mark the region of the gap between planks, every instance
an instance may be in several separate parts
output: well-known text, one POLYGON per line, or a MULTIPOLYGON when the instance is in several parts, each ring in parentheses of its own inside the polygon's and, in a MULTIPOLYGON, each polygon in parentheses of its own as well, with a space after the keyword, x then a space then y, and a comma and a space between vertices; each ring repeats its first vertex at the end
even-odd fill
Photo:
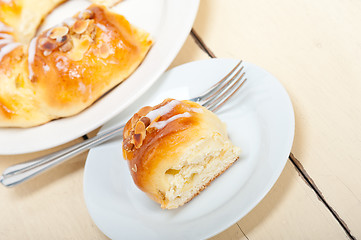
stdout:
MULTIPOLYGON (((341 226, 344 230, 349 238, 353 240, 357 239, 352 235, 350 230, 345 222, 334 209, 330 205, 326 200, 323 195, 322 193, 313 180, 307 172, 301 163, 296 159, 292 153, 290 153, 289 158, 289 159, 294 166, 296 170, 299 174, 304 180, 310 188, 314 191, 318 198, 325 206, 341 226)), ((190 34, 191 35, 195 42, 200 48, 203 51, 211 58, 216 58, 216 56, 200 37, 192 27, 190 34)), ((246 238, 248 239, 248 238, 241 228, 237 223, 238 228, 239 228, 246 238)))
POLYGON ((322 193, 314 181, 307 172, 299 160, 291 153, 290 152, 289 159, 292 163, 299 174, 307 184, 316 194, 318 198, 326 207, 331 213, 344 230, 349 238, 353 240, 357 239, 352 235, 350 230, 345 222, 339 215, 335 210, 326 200, 322 193))
POLYGON ((247 236, 241 228, 239 224, 237 222, 236 224, 241 232, 242 232, 246 239, 249 240, 248 236, 247 236))

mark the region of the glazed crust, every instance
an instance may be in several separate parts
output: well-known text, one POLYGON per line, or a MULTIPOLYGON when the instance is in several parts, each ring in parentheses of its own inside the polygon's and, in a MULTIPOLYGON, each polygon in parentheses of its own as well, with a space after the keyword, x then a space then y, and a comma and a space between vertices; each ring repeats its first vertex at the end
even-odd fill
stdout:
POLYGON ((159 165, 163 164, 163 154, 170 156, 173 155, 175 160, 176 158, 177 152, 168 150, 170 149, 175 149, 181 145, 187 138, 186 134, 192 134, 191 130, 201 123, 200 121, 198 113, 191 110, 191 108, 199 108, 199 105, 192 102, 186 101, 181 102, 166 114, 157 116, 148 126, 145 126, 145 134, 144 138, 140 144, 138 144, 135 132, 135 127, 140 120, 150 112, 160 108, 168 104, 172 101, 177 101, 172 99, 167 99, 161 103, 151 108, 149 107, 145 107, 139 110, 126 124, 123 135, 124 139, 124 144, 129 143, 135 143, 134 146, 127 147, 123 147, 123 151, 125 159, 129 160, 129 164, 134 181, 141 189, 146 190, 150 175, 148 172, 158 168, 159 165), (164 121, 177 115, 183 114, 186 112, 192 113, 190 117, 179 118, 170 122, 163 128, 159 129, 152 127, 154 123, 164 121), (136 167, 137 171, 134 171, 136 167))
POLYGON ((16 26, 0 22, 0 127, 27 127, 39 125, 54 119, 75 115, 89 106, 107 92, 123 81, 140 65, 152 44, 149 34, 131 25, 123 16, 110 12, 103 6, 91 5, 88 9, 77 14, 71 19, 66 21, 59 26, 46 30, 28 44, 19 43, 16 26))
MULTIPOLYGON (((123 135, 123 153, 124 157, 128 162, 130 171, 135 184, 151 198, 166 208, 168 203, 165 197, 165 193, 169 187, 169 183, 166 178, 167 173, 176 166, 180 165, 182 155, 189 149, 207 136, 216 135, 227 140, 227 134, 224 125, 215 114, 195 103, 186 100, 182 101, 178 101, 173 99, 167 99, 160 104, 154 107, 145 107, 139 110, 126 124, 123 135), (150 112, 165 112, 158 110, 163 107, 169 110, 166 114, 152 115, 153 119, 146 119, 150 112), (138 133, 137 126, 141 121, 149 123, 145 125, 145 134, 138 133), (140 138, 135 136, 140 135, 140 138)), ((221 173, 218 173, 197 192, 193 197, 201 191, 215 178, 221 173)))
POLYGON ((36 86, 36 90, 39 96, 42 100, 40 104, 45 111, 52 115, 70 116, 75 114, 91 104, 105 93, 124 80, 134 71, 143 60, 151 45, 148 34, 131 26, 123 16, 111 13, 103 7, 93 5, 87 9, 92 14, 90 19, 84 19, 80 16, 75 17, 76 22, 73 27, 69 27, 69 33, 64 36, 69 36, 68 42, 74 46, 69 50, 62 50, 61 46, 55 49, 47 56, 43 55, 46 49, 42 48, 42 41, 45 42, 49 40, 48 35, 49 31, 45 32, 38 37, 36 44, 36 50, 34 60, 30 65, 34 73, 31 79, 36 86), (88 27, 83 33, 77 34, 74 30, 76 24, 83 20, 88 27), (48 67, 49 71, 44 71, 44 66, 48 67))

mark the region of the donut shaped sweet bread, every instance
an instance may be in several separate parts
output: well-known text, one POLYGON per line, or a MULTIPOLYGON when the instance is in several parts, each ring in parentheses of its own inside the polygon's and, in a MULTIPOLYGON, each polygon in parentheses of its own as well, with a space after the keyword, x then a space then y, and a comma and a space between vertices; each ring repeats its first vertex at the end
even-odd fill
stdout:
POLYGON ((123 155, 128 162, 130 171, 135 184, 152 199, 161 204, 161 208, 172 209, 181 206, 191 200, 197 195, 218 176, 233 164, 239 158, 240 148, 234 146, 228 138, 225 126, 215 114, 196 103, 184 100, 167 99, 155 107, 145 107, 139 110, 126 124, 123 135, 123 155))
MULTIPOLYGON (((16 21, 0 22, 0 127, 29 127, 39 125, 54 119, 75 115, 86 108, 108 91, 128 77, 141 63, 151 46, 152 42, 148 33, 131 25, 123 16, 108 11, 106 7, 94 4, 55 27, 41 33, 27 44, 20 42, 28 39, 28 34, 21 35, 16 21)), ((0 4, 0 17, 5 12, 12 15, 0 4)), ((63 1, 50 1, 54 6, 63 1)), ((36 28, 32 27, 29 31, 33 35, 36 28)), ((51 8, 50 3, 44 14, 51 8)), ((16 9, 15 5, 9 5, 16 9)))

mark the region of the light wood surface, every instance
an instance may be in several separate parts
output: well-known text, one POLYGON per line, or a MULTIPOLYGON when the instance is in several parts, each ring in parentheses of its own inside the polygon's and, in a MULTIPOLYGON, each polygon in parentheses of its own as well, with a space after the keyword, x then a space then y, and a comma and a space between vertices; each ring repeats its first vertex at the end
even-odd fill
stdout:
MULTIPOLYGON (((267 1, 263 0, 248 1, 230 0, 225 1, 213 0, 201 0, 199 11, 191 33, 170 68, 192 61, 214 57, 243 59, 264 68, 277 77, 287 90, 294 105, 296 121, 296 130, 292 153, 281 176, 268 194, 249 214, 227 229, 211 239, 225 239, 361 239, 361 124, 361 39, 361 1, 321 0, 317 1, 305 0, 288 1, 284 0, 267 1), (206 53, 203 48, 209 49, 206 53)), ((82 189, 83 169, 87 152, 37 178, 15 188, 9 189, 0 186, 0 239, 108 239, 96 226, 88 214, 84 201, 82 189)), ((13 164, 42 155, 55 150, 51 149, 36 153, 12 156, 0 156, 0 171, 13 164)), ((81 137, 73 142, 82 141, 81 137)))

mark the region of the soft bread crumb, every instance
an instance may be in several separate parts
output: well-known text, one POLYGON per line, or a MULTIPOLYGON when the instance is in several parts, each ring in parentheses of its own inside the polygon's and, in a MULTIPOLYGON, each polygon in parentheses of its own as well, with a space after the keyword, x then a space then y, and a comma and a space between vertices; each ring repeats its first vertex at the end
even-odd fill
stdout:
POLYGON ((204 139, 187 151, 187 154, 183 155, 180 164, 169 169, 165 172, 165 176, 169 184, 169 189, 165 193, 165 198, 161 206, 162 208, 171 209, 181 206, 188 202, 201 192, 212 181, 232 165, 238 158, 240 154, 240 149, 232 145, 229 140, 224 140, 222 136, 217 135, 210 138, 204 139))

